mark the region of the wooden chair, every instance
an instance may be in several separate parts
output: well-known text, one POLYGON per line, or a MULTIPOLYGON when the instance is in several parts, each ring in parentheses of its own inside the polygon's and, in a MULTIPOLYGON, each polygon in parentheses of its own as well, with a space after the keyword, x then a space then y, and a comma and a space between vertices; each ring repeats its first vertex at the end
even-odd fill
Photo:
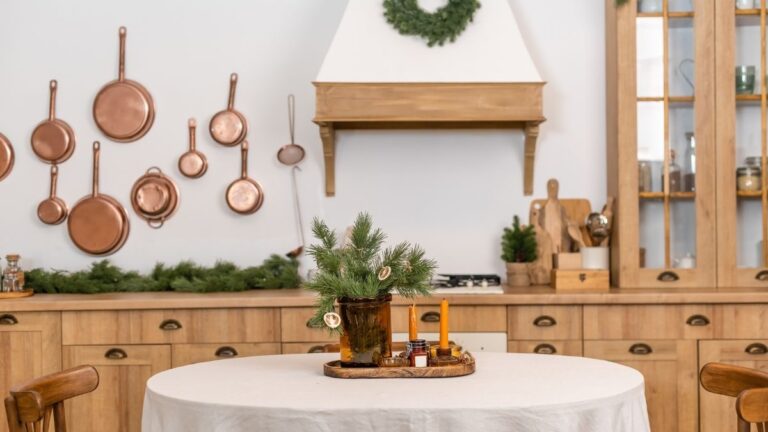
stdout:
POLYGON ((10 432, 50 432, 50 418, 54 418, 54 432, 66 432, 66 421, 64 409, 64 400, 91 392, 96 389, 99 383, 99 376, 95 368, 91 366, 81 366, 35 379, 11 390, 9 396, 5 398, 5 406, 10 432))
POLYGON ((708 363, 702 369, 700 375, 700 382, 708 392, 737 398, 736 403, 736 409, 738 418, 737 425, 737 432, 750 432, 752 423, 756 424, 759 432, 768 432, 768 373, 744 367, 718 363, 708 363))

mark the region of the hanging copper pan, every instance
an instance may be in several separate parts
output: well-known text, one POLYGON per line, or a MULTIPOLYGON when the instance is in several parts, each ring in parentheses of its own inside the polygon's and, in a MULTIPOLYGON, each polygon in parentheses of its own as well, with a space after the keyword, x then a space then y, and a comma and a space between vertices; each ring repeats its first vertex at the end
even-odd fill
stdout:
POLYGON ((209 128, 212 138, 220 144, 227 146, 235 146, 241 143, 245 138, 247 134, 248 128, 246 119, 241 113, 234 109, 235 96, 238 77, 237 73, 232 73, 230 79, 230 84, 228 106, 226 110, 221 111, 214 115, 210 122, 209 128))
POLYGON ((11 173, 15 160, 13 147, 9 139, 0 133, 0 181, 6 178, 11 173))
POLYGON ((44 223, 50 225, 57 225, 61 223, 67 218, 68 210, 66 203, 60 198, 56 196, 58 172, 58 165, 52 165, 50 171, 50 194, 48 198, 39 203, 37 210, 38 218, 44 223))
POLYGON ((126 27, 119 27, 119 74, 118 79, 105 85, 96 96, 93 107, 93 115, 98 128, 109 138, 118 142, 133 142, 144 136, 152 126, 155 115, 154 101, 148 91, 139 83, 125 78, 125 57, 126 27))
POLYGON ((100 145, 98 141, 93 143, 93 171, 92 194, 81 199, 72 209, 68 219, 68 229, 70 237, 76 246, 84 252, 89 254, 102 256, 112 254, 121 248, 127 239, 129 231, 129 221, 126 211, 118 201, 110 196, 99 193, 99 167, 100 145))
POLYGON ((151 227, 156 229, 162 227, 165 222, 174 214, 178 207, 179 203, 179 192, 177 187, 173 180, 167 176, 157 167, 152 167, 141 177, 135 182, 131 192, 131 200, 132 206, 137 215, 146 221, 151 227))
POLYGON ((226 200, 228 205, 234 212, 245 215, 254 213, 262 206, 264 199, 264 194, 261 185, 254 180, 248 177, 247 171, 248 141, 243 141, 241 145, 241 177, 230 184, 226 192, 226 200))
POLYGON ((198 178, 203 176, 207 170, 208 164, 207 159, 204 154, 196 150, 196 123, 195 119, 191 118, 188 120, 189 136, 189 150, 182 155, 179 159, 178 164, 179 171, 185 176, 191 178, 198 178))
POLYGON ((75 147, 75 134, 71 127, 65 122, 55 117, 56 106, 57 84, 56 80, 50 80, 49 113, 48 119, 40 123, 33 132, 31 138, 31 143, 34 153, 43 161, 53 164, 58 164, 68 160, 74 151, 75 147))

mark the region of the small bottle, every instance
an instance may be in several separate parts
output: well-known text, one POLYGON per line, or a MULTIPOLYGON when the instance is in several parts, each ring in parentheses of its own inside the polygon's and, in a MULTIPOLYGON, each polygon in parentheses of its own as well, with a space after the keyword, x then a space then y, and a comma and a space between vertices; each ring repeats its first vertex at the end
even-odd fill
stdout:
POLYGON ((7 266, 3 272, 2 291, 5 292, 11 292, 22 291, 24 288, 24 276, 23 272, 19 266, 19 255, 13 254, 6 255, 7 266))
MULTIPOLYGON (((674 150, 670 150, 670 161, 668 169, 669 173, 669 188, 668 192, 672 193, 675 192, 680 192, 682 188, 681 180, 681 169, 679 165, 675 162, 676 157, 676 153, 674 150)), ((662 186, 664 182, 664 177, 662 173, 662 186)))
POLYGON ((649 161, 641 160, 638 163, 638 180, 639 192, 652 192, 652 168, 649 161))
POLYGON ((690 133, 686 133, 686 139, 688 144, 686 158, 686 167, 687 171, 684 177, 684 190, 688 192, 695 192, 696 160, 696 143, 694 134, 689 132, 690 133))
POLYGON ((426 340, 422 339, 416 339, 409 342, 410 352, 410 367, 428 367, 429 351, 426 340))

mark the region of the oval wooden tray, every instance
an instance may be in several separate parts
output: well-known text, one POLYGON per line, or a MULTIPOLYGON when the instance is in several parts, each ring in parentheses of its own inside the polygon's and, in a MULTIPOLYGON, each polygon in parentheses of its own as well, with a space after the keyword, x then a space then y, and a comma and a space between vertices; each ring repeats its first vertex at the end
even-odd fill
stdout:
POLYGON ((0 299, 6 299, 19 298, 31 296, 35 293, 33 289, 25 289, 25 290, 14 292, 0 292, 0 299))
POLYGON ((339 360, 325 363, 324 368, 324 375, 335 378, 354 379, 389 378, 437 378, 456 377, 469 375, 475 372, 475 360, 468 352, 462 355, 462 362, 456 365, 447 366, 425 367, 387 367, 365 368, 349 368, 341 367, 339 360))

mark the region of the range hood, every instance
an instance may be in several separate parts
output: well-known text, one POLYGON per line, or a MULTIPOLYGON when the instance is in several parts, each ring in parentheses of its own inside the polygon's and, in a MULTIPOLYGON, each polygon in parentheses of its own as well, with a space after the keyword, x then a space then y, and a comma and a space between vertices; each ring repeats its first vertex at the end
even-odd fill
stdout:
MULTIPOLYGON (((314 121, 319 127, 324 149, 327 197, 335 195, 335 167, 336 129, 433 128, 519 128, 525 130, 524 193, 531 196, 533 190, 533 171, 539 124, 543 122, 542 91, 544 83, 530 56, 507 0, 483 0, 472 22, 455 42, 429 48, 421 38, 401 35, 385 21, 381 0, 349 0, 347 8, 314 84, 316 88, 316 112, 314 121)), ((419 0, 419 5, 428 10, 444 5, 446 0, 419 0)))

